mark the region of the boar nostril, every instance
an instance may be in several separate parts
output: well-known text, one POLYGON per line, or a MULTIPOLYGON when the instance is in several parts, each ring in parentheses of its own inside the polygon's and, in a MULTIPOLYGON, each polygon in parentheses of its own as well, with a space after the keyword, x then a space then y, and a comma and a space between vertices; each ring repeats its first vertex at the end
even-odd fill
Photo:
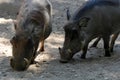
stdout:
POLYGON ((24 58, 24 61, 20 62, 20 63, 17 61, 12 57, 10 60, 10 65, 14 70, 18 71, 22 71, 26 70, 29 66, 29 62, 27 58, 24 58))
POLYGON ((59 50, 61 50, 60 46, 58 49, 59 50))

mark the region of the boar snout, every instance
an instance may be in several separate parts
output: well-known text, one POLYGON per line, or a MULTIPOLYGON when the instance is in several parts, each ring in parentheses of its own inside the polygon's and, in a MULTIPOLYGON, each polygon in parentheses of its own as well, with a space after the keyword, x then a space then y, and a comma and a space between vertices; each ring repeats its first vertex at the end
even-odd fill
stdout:
POLYGON ((24 58, 20 63, 18 59, 17 61, 16 59, 12 57, 10 60, 10 64, 13 69, 18 71, 22 71, 26 70, 29 66, 29 62, 27 58, 24 58))
POLYGON ((60 58, 61 58, 60 61, 62 63, 67 63, 71 60, 73 56, 72 55, 72 51, 69 49, 65 50, 59 47, 58 50, 59 48, 60 58))

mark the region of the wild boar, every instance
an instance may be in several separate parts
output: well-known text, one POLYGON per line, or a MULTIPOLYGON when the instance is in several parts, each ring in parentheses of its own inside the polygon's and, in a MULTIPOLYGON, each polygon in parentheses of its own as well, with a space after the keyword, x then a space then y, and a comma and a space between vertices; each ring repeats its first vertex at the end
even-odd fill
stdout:
MULTIPOLYGON (((72 58, 75 53, 80 51, 82 48, 83 54, 82 52, 81 58, 85 59, 88 47, 89 42, 93 39, 99 37, 103 38, 104 43, 105 55, 106 57, 110 57, 111 56, 109 48, 109 42, 111 33, 112 34, 117 34, 120 30, 120 10, 119 12, 120 6, 120 0, 89 0, 84 4, 75 12, 73 16, 70 17, 69 15, 67 16, 68 18, 69 19, 67 24, 65 24, 64 28, 65 34, 65 38, 63 46, 63 48, 59 48, 59 51, 61 59, 60 61, 63 62, 67 62, 72 58)), ((69 12, 68 10, 67 13, 69 12)))
POLYGON ((44 51, 44 41, 50 34, 52 30, 51 21, 51 11, 52 7, 50 1, 48 0, 23 0, 23 2, 20 9, 19 13, 18 13, 16 21, 14 21, 15 32, 15 36, 13 36, 13 37, 10 41, 12 45, 12 55, 13 55, 10 61, 10 64, 12 68, 18 71, 22 71, 27 69, 28 68, 30 64, 34 63, 34 60, 37 55, 37 51, 39 43, 40 41, 41 43, 40 51, 44 51))

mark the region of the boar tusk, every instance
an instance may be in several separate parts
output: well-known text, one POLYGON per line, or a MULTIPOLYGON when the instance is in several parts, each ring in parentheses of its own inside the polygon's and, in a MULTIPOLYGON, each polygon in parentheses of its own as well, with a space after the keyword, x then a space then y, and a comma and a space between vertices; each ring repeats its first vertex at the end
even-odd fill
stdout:
POLYGON ((25 61, 28 66, 29 64, 29 62, 27 58, 24 58, 24 62, 25 61))
POLYGON ((70 53, 72 53, 71 49, 66 50, 70 53))

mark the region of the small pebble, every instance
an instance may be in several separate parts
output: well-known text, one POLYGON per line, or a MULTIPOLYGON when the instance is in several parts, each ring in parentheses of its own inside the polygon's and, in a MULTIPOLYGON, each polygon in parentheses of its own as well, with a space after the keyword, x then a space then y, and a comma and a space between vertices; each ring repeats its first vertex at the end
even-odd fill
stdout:
POLYGON ((78 75, 73 75, 76 77, 78 77, 78 75))
POLYGON ((40 64, 38 63, 36 63, 36 67, 40 67, 40 64))
POLYGON ((34 75, 31 73, 27 73, 25 76, 26 78, 31 77, 34 75))

